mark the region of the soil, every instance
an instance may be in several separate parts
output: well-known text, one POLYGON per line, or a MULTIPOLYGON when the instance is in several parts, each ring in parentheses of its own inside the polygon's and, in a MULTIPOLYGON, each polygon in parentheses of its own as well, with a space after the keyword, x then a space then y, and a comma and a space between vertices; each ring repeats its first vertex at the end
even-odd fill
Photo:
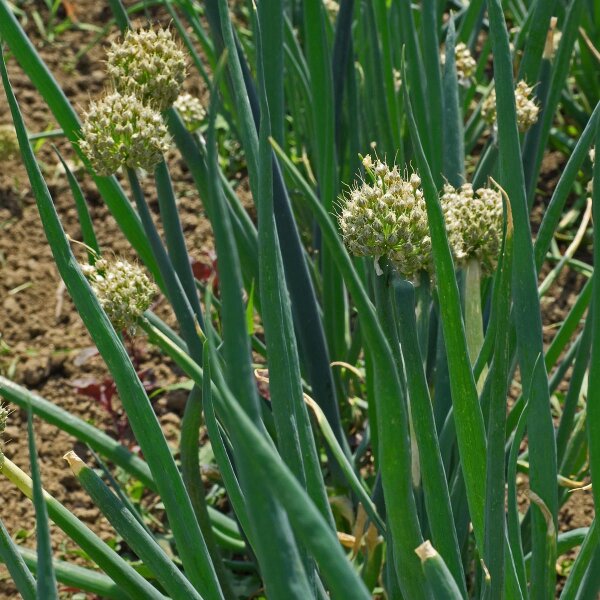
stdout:
MULTIPOLYGON (((26 173, 17 157, 3 162, 0 179, 0 372, 81 418, 89 421, 128 444, 133 444, 127 429, 94 398, 81 393, 83 378, 102 383, 108 375, 102 360, 93 353, 93 345, 78 315, 62 287, 44 234, 26 173)), ((103 66, 104 50, 97 44, 73 67, 75 53, 91 40, 91 32, 72 28, 63 33, 52 43, 45 42, 31 19, 34 4, 47 23, 42 3, 25 3, 28 14, 26 29, 50 69, 77 110, 84 108, 90 99, 99 95, 106 83, 103 66)), ((80 487, 61 457, 72 448, 85 460, 92 460, 86 448, 54 427, 35 419, 35 430, 44 487, 106 541, 116 541, 114 532, 80 487)), ((173 152, 170 162, 173 180, 178 195, 185 234, 191 256, 205 263, 212 249, 209 223, 185 167, 173 152)), ((0 516, 11 534, 26 546, 35 547, 35 523, 33 507, 5 478, 0 477, 0 516)), ((37 153, 52 195, 66 231, 75 241, 82 238, 71 194, 50 143, 46 142, 37 153)), ((133 260, 129 246, 100 198, 91 179, 79 170, 78 176, 90 208, 101 247, 133 260)), ((30 131, 34 133, 57 127, 44 102, 12 57, 8 64, 11 81, 30 131)), ((162 355, 145 344, 142 337, 135 345, 135 355, 150 384, 157 389, 179 380, 181 376, 162 355)), ((562 277, 552 288, 552 298, 545 307, 544 324, 549 333, 573 304, 582 283, 581 277, 570 274, 562 277)), ((176 448, 178 442, 180 417, 186 393, 176 390, 158 394, 153 401, 168 441, 176 448)), ((17 409, 10 417, 6 433, 5 455, 25 471, 29 471, 25 414, 17 409)), ((575 492, 561 512, 561 530, 589 525, 594 515, 590 492, 575 492)), ((92 0, 81 0, 75 4, 62 4, 75 10, 78 19, 102 26, 111 18, 108 7, 92 0)), ((86 565, 77 548, 57 527, 51 527, 55 556, 86 565)), ((18 597, 4 567, 0 565, 0 600, 18 597)), ((0 125, 12 122, 3 92, 0 96, 0 125)), ((75 161, 75 156, 68 143, 59 139, 54 141, 66 160, 75 161)), ((166 303, 159 299, 154 309, 167 320, 171 319, 166 303)), ((206 93, 196 80, 187 83, 188 91, 199 95, 206 93)), ((75 592, 62 587, 63 598, 73 598, 75 592)), ((149 505, 149 509, 160 519, 160 511, 149 505)), ((83 257, 85 252, 75 245, 74 249, 83 257)), ((560 171, 560 164, 547 170, 560 171)), ((78 594, 77 599, 93 597, 78 594)), ((151 196, 150 206, 157 210, 151 196)))

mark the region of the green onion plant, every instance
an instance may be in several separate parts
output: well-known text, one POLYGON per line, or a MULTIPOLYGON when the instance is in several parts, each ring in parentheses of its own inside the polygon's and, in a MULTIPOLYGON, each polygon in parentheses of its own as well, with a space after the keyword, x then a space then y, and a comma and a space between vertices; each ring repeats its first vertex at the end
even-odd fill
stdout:
POLYGON ((107 598, 233 599, 238 598, 543 599, 593 599, 600 591, 600 539, 595 519, 587 528, 562 531, 559 512, 574 488, 600 499, 600 328, 600 285, 592 275, 600 244, 593 226, 593 257, 581 252, 590 224, 600 222, 600 169, 591 150, 600 143, 599 79, 600 11, 593 0, 353 1, 279 0, 229 4, 224 0, 165 0, 126 7, 118 0, 107 2, 122 36, 107 51, 105 94, 76 111, 23 30, 12 3, 0 0, 0 71, 21 154, 58 272, 113 379, 142 455, 134 454, 99 429, 1 376, 0 435, 13 406, 28 411, 31 477, 0 453, 0 472, 36 505, 37 552, 18 545, 0 519, 0 555, 23 598, 55 599, 62 584, 107 598), (5 61, 15 60, 44 98, 72 152, 83 163, 138 259, 133 263, 102 251, 79 180, 59 153, 81 225, 83 254, 65 233, 37 161, 5 61), (99 469, 70 452, 64 463, 139 561, 135 564, 108 546, 42 487, 33 435, 39 418, 72 435, 97 454, 99 469), (182 419, 179 448, 169 446, 125 347, 123 336, 143 336, 184 372, 189 393, 182 419), (165 151, 174 146, 187 166, 214 235, 220 294, 194 278, 165 151), (566 269, 576 270, 585 285, 549 343, 543 335, 541 299, 566 269), (117 468, 163 502, 167 535, 159 539, 112 472, 117 468), (229 512, 217 511, 200 475, 200 427, 205 426, 219 472, 218 488, 228 499, 229 512), (223 160, 222 123, 241 150, 241 169, 256 209, 250 217, 223 160), (60 527, 91 559, 86 568, 53 559, 48 521, 60 527), (565 167, 550 188, 541 162, 548 151, 559 152, 565 167), (197 76, 210 94, 207 106, 184 91, 186 77, 197 76), (172 328, 150 310, 155 296, 164 296, 177 324, 172 328), (557 561, 579 549, 567 578, 557 582, 557 561), (157 191, 160 227, 156 226, 146 198, 148 185, 157 191), (143 7, 148 21, 134 28, 129 16, 143 7))

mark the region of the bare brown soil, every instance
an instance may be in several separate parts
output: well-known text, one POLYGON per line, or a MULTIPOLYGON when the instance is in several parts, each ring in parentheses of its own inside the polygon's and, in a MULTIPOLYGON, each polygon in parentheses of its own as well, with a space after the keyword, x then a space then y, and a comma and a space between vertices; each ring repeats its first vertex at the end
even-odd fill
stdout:
MULTIPOLYGON (((0 371, 81 418, 88 420, 127 443, 132 441, 95 399, 77 392, 77 381, 86 378, 102 381, 108 374, 99 356, 85 357, 92 343, 77 313, 63 290, 43 232, 26 173, 18 157, 0 164, 0 339, 5 346, 0 348, 0 371)), ((115 534, 70 473, 61 456, 73 448, 85 459, 90 459, 88 451, 71 437, 36 419, 35 427, 44 487, 106 541, 116 540, 115 534)), ((28 32, 73 105, 79 110, 101 92, 106 82, 103 68, 104 50, 97 45, 72 68, 74 54, 91 40, 91 33, 70 29, 51 44, 45 43, 29 18, 28 32)), ((211 249, 210 230, 202 205, 184 167, 174 153, 171 162, 174 184, 178 193, 186 237, 191 255, 200 260, 211 249)), ((27 546, 35 547, 35 524, 33 506, 4 478, 0 476, 0 516, 11 534, 27 546)), ((81 239, 74 203, 64 176, 57 167, 58 160, 47 142, 38 152, 53 197, 67 233, 76 240, 81 239)), ((9 73, 29 131, 40 132, 57 126, 43 101, 14 60, 9 59, 9 73)), ((101 247, 132 258, 130 249, 87 175, 79 173, 101 247)), ((551 300, 545 303, 544 323, 549 332, 564 316, 574 301, 582 282, 580 277, 568 275, 555 284, 551 300)), ((179 434, 179 424, 185 393, 179 390, 157 395, 154 404, 168 440, 176 447, 179 434)), ((176 381, 180 376, 163 356, 144 344, 143 339, 136 344, 136 353, 142 369, 149 369, 156 388, 176 381)), ((6 456, 29 472, 25 416, 18 410, 11 415, 6 434, 6 456)), ((593 507, 589 492, 573 493, 561 513, 561 529, 570 529, 591 524, 593 507)), ((99 25, 109 22, 110 14, 104 3, 82 0, 73 5, 80 20, 99 25)), ((56 527, 52 526, 52 540, 57 557, 86 564, 74 544, 56 527)), ((18 597, 4 567, 0 565, 0 600, 18 597)), ((3 92, 0 96, 0 125, 12 122, 3 92)), ((67 160, 74 160, 74 154, 67 143, 57 139, 57 145, 67 160)), ((159 301, 155 309, 166 318, 171 318, 164 302, 159 301)), ((191 92, 199 94, 203 91, 192 81, 188 86, 191 92)), ((74 591, 63 588, 63 597, 72 598, 74 591)), ((150 506, 150 510, 160 519, 161 513, 150 506)), ((558 167, 549 167, 549 179, 558 167)))

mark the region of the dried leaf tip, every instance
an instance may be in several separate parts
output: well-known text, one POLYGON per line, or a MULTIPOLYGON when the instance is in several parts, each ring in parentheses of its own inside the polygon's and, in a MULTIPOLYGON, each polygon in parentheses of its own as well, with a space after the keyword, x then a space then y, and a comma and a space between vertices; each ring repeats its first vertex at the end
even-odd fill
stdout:
POLYGON ((64 455, 63 459, 67 461, 71 469, 76 477, 82 469, 86 466, 85 464, 74 451, 71 450, 64 455))
POLYGON ((429 540, 425 540, 422 544, 415 549, 415 552, 422 562, 428 559, 434 558, 438 556, 437 552, 432 545, 429 540))

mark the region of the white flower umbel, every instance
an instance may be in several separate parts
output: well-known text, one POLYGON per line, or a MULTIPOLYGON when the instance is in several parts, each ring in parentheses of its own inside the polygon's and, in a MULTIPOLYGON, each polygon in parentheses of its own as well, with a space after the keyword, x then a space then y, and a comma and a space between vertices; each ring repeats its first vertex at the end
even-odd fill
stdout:
POLYGON ((128 30, 123 40, 112 44, 107 54, 107 70, 117 90, 124 94, 134 94, 146 104, 150 105, 162 112, 172 106, 179 94, 186 75, 186 61, 185 54, 168 29, 143 29, 136 31, 128 30))
POLYGON ((97 102, 92 102, 89 109, 84 115, 80 145, 98 175, 107 176, 114 174, 120 167, 139 168, 150 171, 162 160, 163 154, 170 148, 170 138, 160 113, 144 104, 134 95, 123 96, 118 93, 111 93, 97 102))
POLYGON ((402 277, 414 281, 421 270, 429 270, 431 263, 431 246, 426 209, 420 179, 415 172, 407 180, 402 176, 396 165, 392 168, 378 159, 374 161, 367 155, 363 161, 370 183, 365 181, 358 183, 342 198, 338 218, 340 227, 344 241, 349 251, 356 256, 370 256, 376 260, 382 257, 388 258, 402 277))
POLYGON ((185 126, 189 131, 193 132, 200 128, 206 115, 206 112, 201 102, 198 98, 193 96, 188 93, 179 95, 174 104, 174 106, 180 114, 185 126))
MULTIPOLYGON (((523 133, 536 123, 539 115, 539 106, 532 97, 533 87, 528 85, 523 79, 517 83, 515 90, 515 97, 517 121, 519 131, 523 133)), ((496 93, 494 88, 482 104, 482 115, 484 120, 495 127, 497 114, 496 107, 496 93)))
POLYGON ((82 270, 90 283, 102 307, 117 331, 126 330, 131 334, 135 333, 137 320, 150 306, 157 291, 155 286, 139 266, 120 259, 111 262, 104 259, 98 259, 94 265, 83 265, 82 270))
POLYGON ((500 191, 490 188, 481 188, 475 191, 471 184, 467 183, 457 189, 450 185, 445 185, 441 201, 442 209, 444 213, 449 242, 457 265, 464 266, 471 259, 476 259, 480 264, 484 274, 490 274, 496 266, 500 249, 503 226, 503 205, 500 191))

